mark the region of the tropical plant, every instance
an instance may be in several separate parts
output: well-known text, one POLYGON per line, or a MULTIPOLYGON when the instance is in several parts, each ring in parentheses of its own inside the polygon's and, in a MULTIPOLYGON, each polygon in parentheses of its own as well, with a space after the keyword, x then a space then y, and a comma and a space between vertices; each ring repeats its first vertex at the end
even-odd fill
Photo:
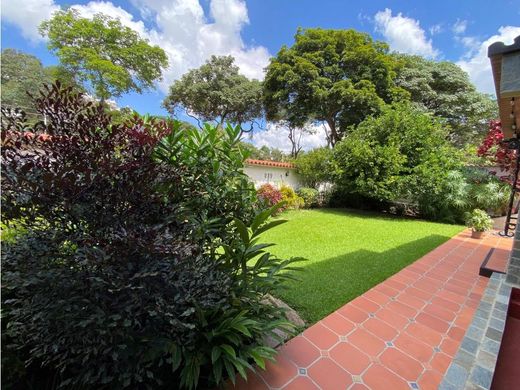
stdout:
POLYGON ((492 229, 493 225, 493 221, 485 211, 480 209, 475 209, 470 213, 466 216, 466 222, 467 226, 471 228, 475 231, 481 232, 486 231, 492 229))
POLYGON ((310 208, 317 207, 319 204, 319 191, 314 188, 302 187, 297 190, 297 195, 301 197, 303 199, 305 208, 310 208))
POLYGON ((493 120, 489 122, 489 128, 486 136, 479 147, 477 152, 478 156, 488 159, 490 163, 498 166, 498 167, 511 175, 511 176, 506 179, 512 179, 516 160, 517 153, 515 149, 509 149, 504 142, 504 136, 501 125, 502 124, 498 121, 493 120))
POLYGON ((71 89, 55 85, 36 98, 36 108, 47 116, 47 122, 29 126, 22 115, 2 119, 2 220, 9 227, 13 221, 23 232, 10 241, 2 243, 2 366, 10 368, 2 380, 6 388, 155 388, 176 382, 181 388, 214 387, 238 373, 243 376, 253 361, 262 368, 264 359, 273 357, 275 351, 264 346, 265 336, 275 337, 273 329, 291 330, 281 310, 263 303, 266 294, 274 292, 290 275, 292 260, 280 260, 265 250, 271 245, 258 242, 261 233, 284 221, 267 221, 277 207, 252 215, 254 190, 241 170, 243 156, 237 145, 240 129, 205 127, 201 132, 188 130, 178 122, 167 122, 148 117, 138 117, 119 125, 112 124, 102 105, 86 101, 71 89))

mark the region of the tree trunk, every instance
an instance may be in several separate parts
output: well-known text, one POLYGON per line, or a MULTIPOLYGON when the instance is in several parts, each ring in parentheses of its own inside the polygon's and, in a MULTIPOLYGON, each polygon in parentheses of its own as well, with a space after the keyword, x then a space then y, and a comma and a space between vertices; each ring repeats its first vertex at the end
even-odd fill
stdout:
POLYGON ((327 118, 326 121, 330 129, 330 143, 333 148, 338 140, 339 141, 337 132, 336 127, 336 123, 334 119, 332 118, 327 118))

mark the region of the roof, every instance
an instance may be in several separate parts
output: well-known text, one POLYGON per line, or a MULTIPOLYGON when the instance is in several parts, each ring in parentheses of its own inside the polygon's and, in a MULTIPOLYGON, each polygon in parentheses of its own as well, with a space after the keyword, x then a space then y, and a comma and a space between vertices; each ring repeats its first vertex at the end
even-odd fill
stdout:
POLYGON ((249 165, 268 166, 273 167, 283 168, 294 169, 296 168, 294 164, 293 163, 283 162, 274 161, 266 160, 246 159, 245 162, 248 166, 249 165))
POLYGON ((514 43, 510 45, 506 45, 502 42, 496 42, 489 46, 488 49, 488 57, 501 54, 507 54, 518 51, 520 50, 520 36, 518 36, 514 39, 514 43))

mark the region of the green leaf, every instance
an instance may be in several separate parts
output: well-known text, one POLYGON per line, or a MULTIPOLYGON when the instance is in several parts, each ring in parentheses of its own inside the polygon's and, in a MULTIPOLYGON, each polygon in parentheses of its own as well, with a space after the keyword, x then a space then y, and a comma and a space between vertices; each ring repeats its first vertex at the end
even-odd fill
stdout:
POLYGON ((263 233, 264 232, 277 226, 283 224, 287 222, 287 220, 277 219, 279 220, 276 220, 266 223, 260 227, 256 230, 254 232, 252 236, 252 237, 256 237, 263 233))
POLYGON ((182 353, 181 348, 172 343, 170 350, 172 362, 172 371, 175 372, 179 367, 181 363, 182 359, 182 353))
POLYGON ((236 358, 236 356, 235 349, 231 346, 227 344, 223 344, 219 346, 221 347, 220 348, 225 351, 225 353, 234 359, 236 358))
POLYGON ((214 346, 212 349, 211 356, 211 360, 213 364, 218 360, 221 355, 222 350, 217 346, 214 346))
POLYGON ((235 217, 234 222, 241 237, 243 243, 246 245, 249 243, 249 233, 247 228, 245 224, 240 220, 236 218, 235 217))

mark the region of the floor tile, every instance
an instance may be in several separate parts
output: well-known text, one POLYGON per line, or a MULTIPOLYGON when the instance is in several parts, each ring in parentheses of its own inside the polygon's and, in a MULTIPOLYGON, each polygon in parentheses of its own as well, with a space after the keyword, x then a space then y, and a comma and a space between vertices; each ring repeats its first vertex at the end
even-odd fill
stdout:
POLYGON ((332 390, 335 389, 345 389, 353 383, 351 374, 349 374, 332 360, 328 358, 322 358, 310 367, 308 371, 309 375, 323 390, 328 389, 332 390))
POLYGON ((332 359, 339 365, 353 375, 359 375, 366 370, 366 369, 370 364, 370 360, 368 356, 352 345, 344 342, 337 345, 331 349, 330 354, 330 358, 332 359))

